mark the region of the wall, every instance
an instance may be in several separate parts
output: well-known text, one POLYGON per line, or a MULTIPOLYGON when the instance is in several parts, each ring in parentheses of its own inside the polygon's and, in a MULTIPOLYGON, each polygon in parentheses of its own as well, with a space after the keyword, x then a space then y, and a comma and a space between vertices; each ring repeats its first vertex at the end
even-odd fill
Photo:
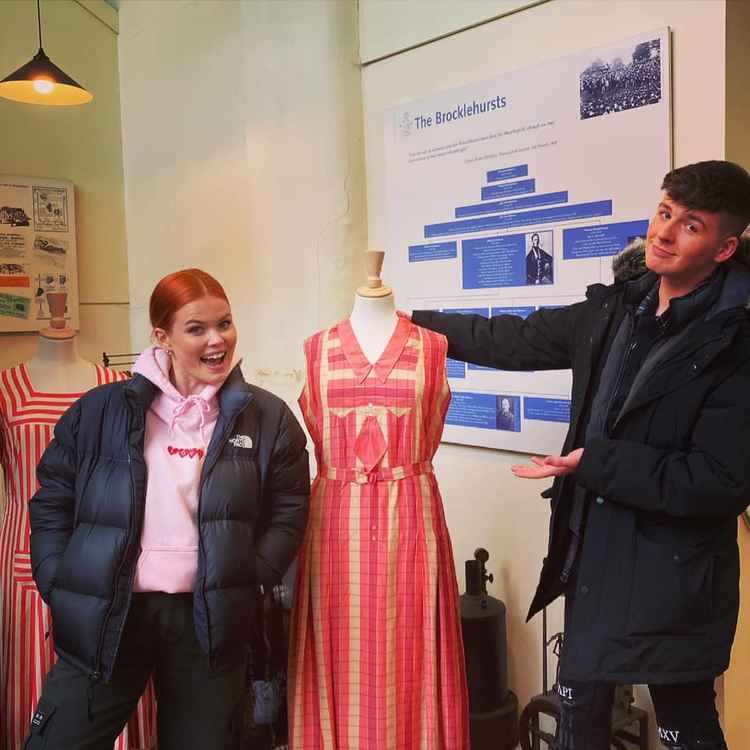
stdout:
POLYGON ((360 61, 365 63, 423 43, 520 10, 547 0, 464 0, 460 3, 453 0, 359 0, 361 37, 360 50, 360 61))
MULTIPOLYGON (((723 158, 725 147, 724 121, 725 3, 708 0, 684 3, 661 0, 642 2, 634 0, 552 0, 366 67, 363 76, 366 146, 369 241, 374 246, 387 246, 384 182, 383 114, 387 108, 444 90, 597 46, 611 43, 643 31, 669 26, 673 29, 673 79, 674 163, 681 164, 707 158, 723 158)), ((523 705, 541 689, 541 618, 524 623, 546 545, 549 506, 538 495, 547 484, 514 479, 509 466, 528 457, 497 451, 442 445, 436 463, 460 575, 463 561, 471 557, 475 546, 484 546, 492 553, 488 569, 496 575, 490 592, 507 603, 510 656, 510 683, 523 705)), ((389 50, 388 28, 397 29, 414 20, 411 11, 424 5, 417 2, 387 5, 388 24, 361 25, 362 49, 389 50)), ((379 0, 363 0, 362 22, 368 18, 367 7, 378 13, 386 9, 379 0)), ((561 625, 561 608, 557 602, 550 610, 552 632, 561 625)), ((656 198, 659 186, 643 185, 656 198)), ((457 13, 455 28, 463 26, 464 18, 457 13)), ((638 703, 649 704, 647 696, 641 692, 638 703)), ((398 42, 389 47, 395 53, 398 42)))
MULTIPOLYGON (((81 107, 45 107, 22 104, 0 99, 0 173, 71 179, 76 188, 80 314, 79 352, 88 359, 100 362, 102 351, 115 352, 130 351, 130 337, 127 323, 128 281, 124 212, 118 62, 115 12, 102 1, 88 0, 89 10, 73 0, 42 0, 43 48, 55 63, 94 93, 94 101, 81 107), (98 12, 110 25, 95 16, 98 12)), ((0 47, 0 78, 31 59, 38 47, 36 5, 32 0, 4 0, 0 9, 2 40, 0 47)), ((0 368, 30 358, 36 349, 36 334, 14 335, 0 335, 0 368)))
POLYGON ((364 162, 359 68, 357 64, 356 4, 349 2, 157 2, 122 2, 120 13, 120 54, 133 342, 138 349, 148 342, 147 300, 154 283, 165 273, 195 264, 219 277, 233 302, 247 377, 294 402, 301 388, 302 339, 348 314, 354 289, 362 273, 358 255, 365 247, 364 162))
MULTIPOLYGON (((738 531, 741 556, 740 614, 730 667, 723 682, 725 729, 728 746, 741 749, 750 743, 750 712, 748 708, 748 683, 750 679, 750 529, 740 520, 738 531)), ((747 124, 750 118, 750 99, 747 92, 747 66, 746 41, 750 28, 750 4, 741 0, 730 0, 727 4, 726 45, 727 60, 725 110, 726 134, 726 158, 750 167, 750 140, 748 136, 747 124)))

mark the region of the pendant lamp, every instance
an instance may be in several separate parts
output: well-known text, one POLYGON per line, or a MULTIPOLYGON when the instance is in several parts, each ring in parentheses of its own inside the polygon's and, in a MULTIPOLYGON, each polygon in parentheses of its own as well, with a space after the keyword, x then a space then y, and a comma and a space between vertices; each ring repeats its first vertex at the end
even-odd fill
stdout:
POLYGON ((45 53, 42 47, 40 0, 37 0, 39 39, 39 50, 33 59, 0 81, 0 97, 19 102, 53 106, 69 106, 87 103, 93 99, 93 95, 74 80, 52 62, 45 53))

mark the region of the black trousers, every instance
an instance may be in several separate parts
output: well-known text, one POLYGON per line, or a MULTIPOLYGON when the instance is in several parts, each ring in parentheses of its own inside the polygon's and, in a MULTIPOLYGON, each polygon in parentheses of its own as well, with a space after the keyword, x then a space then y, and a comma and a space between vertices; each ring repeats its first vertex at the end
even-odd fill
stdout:
POLYGON ((237 750, 240 738, 243 698, 246 680, 246 665, 241 656, 232 668, 216 671, 209 668, 208 658, 198 645, 194 632, 192 612, 192 594, 145 593, 134 595, 124 629, 113 675, 109 683, 91 683, 87 676, 60 658, 47 676, 24 748, 32 750, 110 750, 134 709, 149 677, 153 673, 158 704, 157 725, 159 750, 185 750, 190 747, 205 750, 237 750))
MULTIPOLYGON (((659 738, 663 746, 669 750, 727 750, 715 705, 715 695, 712 679, 704 682, 670 685, 649 685, 658 724, 659 738)), ((557 729, 554 750, 610 750, 611 718, 615 686, 611 684, 569 681, 561 678, 558 684, 558 692, 561 704, 561 716, 557 729)))

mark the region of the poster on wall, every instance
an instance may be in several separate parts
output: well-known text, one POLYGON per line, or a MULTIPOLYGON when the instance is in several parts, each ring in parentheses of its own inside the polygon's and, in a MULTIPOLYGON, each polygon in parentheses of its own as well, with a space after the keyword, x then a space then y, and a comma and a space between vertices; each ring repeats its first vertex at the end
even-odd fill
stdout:
MULTIPOLYGON (((669 29, 665 28, 403 105, 386 112, 385 134, 388 241, 385 270, 403 310, 426 309, 484 316, 508 314, 526 317, 538 309, 582 301, 588 284, 612 282, 611 257, 644 233, 657 204, 661 181, 671 164, 669 29)), ((559 452, 569 420, 571 379, 570 371, 509 372, 448 360, 447 373, 453 395, 443 436, 444 441, 534 453, 559 452)))
POLYGON ((0 332, 35 331, 49 326, 50 316, 45 294, 51 291, 63 291, 68 293, 65 317, 74 329, 79 328, 74 188, 71 182, 62 180, 8 176, 0 175, 0 332))

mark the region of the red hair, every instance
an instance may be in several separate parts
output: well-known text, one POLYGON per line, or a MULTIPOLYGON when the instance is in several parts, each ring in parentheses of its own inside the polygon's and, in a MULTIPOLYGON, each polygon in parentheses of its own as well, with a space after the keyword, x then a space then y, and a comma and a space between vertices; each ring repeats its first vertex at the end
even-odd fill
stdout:
POLYGON ((149 310, 151 324, 153 328, 160 328, 167 331, 171 328, 175 314, 183 306, 205 296, 212 296, 220 298, 230 304, 226 294, 220 283, 208 273, 196 268, 189 268, 172 273, 162 278, 155 287, 150 297, 149 310))

